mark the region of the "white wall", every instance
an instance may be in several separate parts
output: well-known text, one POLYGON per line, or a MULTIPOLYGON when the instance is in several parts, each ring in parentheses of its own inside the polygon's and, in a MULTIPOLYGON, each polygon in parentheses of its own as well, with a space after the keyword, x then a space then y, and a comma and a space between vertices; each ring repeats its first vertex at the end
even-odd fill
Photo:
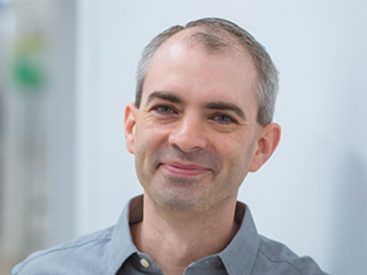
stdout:
POLYGON ((142 49, 154 35, 171 25, 206 16, 219 16, 232 20, 247 29, 264 44, 272 56, 280 72, 280 93, 276 111, 276 119, 283 127, 282 141, 278 150, 266 166, 256 174, 249 176, 240 191, 240 198, 250 205, 260 233, 287 243, 296 253, 312 255, 323 268, 334 274, 358 274, 367 269, 365 258, 367 254, 367 171, 367 147, 363 144, 367 140, 366 105, 367 41, 365 27, 367 23, 367 2, 356 0, 262 1, 193 1, 103 1, 80 1, 79 17, 79 91, 79 143, 77 213, 78 220, 77 235, 105 227, 115 222, 123 206, 131 196, 142 192, 134 173, 133 158, 126 152, 122 126, 124 105, 134 97, 136 64, 142 49))

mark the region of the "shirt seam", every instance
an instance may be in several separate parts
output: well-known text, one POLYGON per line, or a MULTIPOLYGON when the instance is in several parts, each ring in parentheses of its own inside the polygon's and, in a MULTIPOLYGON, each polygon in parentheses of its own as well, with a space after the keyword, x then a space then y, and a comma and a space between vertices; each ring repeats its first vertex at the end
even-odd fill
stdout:
POLYGON ((295 270, 300 274, 303 275, 308 275, 304 273, 297 268, 292 262, 285 260, 275 260, 268 255, 267 252, 266 252, 261 249, 259 249, 259 253, 260 253, 266 257, 267 259, 273 263, 285 263, 292 267, 295 270))

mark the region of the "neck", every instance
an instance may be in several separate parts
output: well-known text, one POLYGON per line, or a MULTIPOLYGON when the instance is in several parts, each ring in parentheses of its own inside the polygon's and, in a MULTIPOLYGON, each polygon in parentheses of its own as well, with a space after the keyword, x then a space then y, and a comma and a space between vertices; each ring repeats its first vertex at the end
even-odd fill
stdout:
POLYGON ((132 227, 132 232, 134 241, 139 250, 146 253, 151 256, 160 267, 165 274, 182 274, 187 265, 204 257, 222 251, 231 240, 238 229, 238 225, 234 220, 236 200, 230 200, 226 201, 221 205, 204 212, 181 211, 181 210, 174 211, 162 209, 156 205, 145 195, 144 200, 144 217, 142 222, 132 227))

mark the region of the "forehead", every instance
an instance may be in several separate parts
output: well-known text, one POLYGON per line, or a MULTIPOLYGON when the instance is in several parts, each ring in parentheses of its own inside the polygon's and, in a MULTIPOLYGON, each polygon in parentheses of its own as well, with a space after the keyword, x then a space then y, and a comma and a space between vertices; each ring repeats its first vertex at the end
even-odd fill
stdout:
POLYGON ((197 42, 192 42, 191 35, 196 31, 188 29, 180 32, 176 34, 163 43, 154 55, 147 69, 147 73, 143 87, 142 101, 147 98, 148 93, 158 90, 166 90, 183 93, 182 96, 188 95, 198 99, 202 94, 205 98, 209 96, 217 100, 225 99, 239 102, 240 103, 249 102, 257 105, 255 89, 256 83, 256 69, 248 52, 244 49, 235 45, 231 45, 213 53, 206 50, 204 46, 197 42))
MULTIPOLYGON (((180 31, 169 38, 160 45, 154 54, 150 64, 157 62, 161 62, 168 57, 178 57, 174 55, 189 49, 193 52, 199 52, 203 55, 209 55, 213 57, 231 57, 239 62, 233 62, 235 63, 241 63, 245 73, 251 70, 256 74, 256 69, 251 55, 247 49, 247 47, 241 44, 238 39, 229 34, 224 31, 220 31, 213 32, 213 30, 209 31, 202 27, 193 27, 180 31)), ((147 73, 149 73, 149 66, 148 67, 147 73)))

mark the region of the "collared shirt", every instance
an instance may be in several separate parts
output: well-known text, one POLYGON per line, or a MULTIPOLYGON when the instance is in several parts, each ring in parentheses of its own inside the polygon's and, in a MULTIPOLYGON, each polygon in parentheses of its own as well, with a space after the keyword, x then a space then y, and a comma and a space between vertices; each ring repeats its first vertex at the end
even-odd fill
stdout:
MULTIPOLYGON (((70 274, 77 275, 126 274, 130 275, 141 274, 163 274, 158 266, 149 255, 139 251, 133 243, 130 231, 130 225, 141 221, 143 217, 143 197, 139 196, 131 200, 129 205, 125 207, 119 220, 115 226, 80 238, 76 240, 42 251, 34 253, 14 268, 12 272, 13 275, 37 275, 70 274)), ((241 226, 234 237, 224 250, 214 255, 210 255, 190 264, 185 270, 184 275, 207 274, 254 275, 326 275, 310 257, 299 257, 283 244, 268 239, 258 234, 255 227, 249 208, 242 203, 237 202, 235 219, 241 226)))

